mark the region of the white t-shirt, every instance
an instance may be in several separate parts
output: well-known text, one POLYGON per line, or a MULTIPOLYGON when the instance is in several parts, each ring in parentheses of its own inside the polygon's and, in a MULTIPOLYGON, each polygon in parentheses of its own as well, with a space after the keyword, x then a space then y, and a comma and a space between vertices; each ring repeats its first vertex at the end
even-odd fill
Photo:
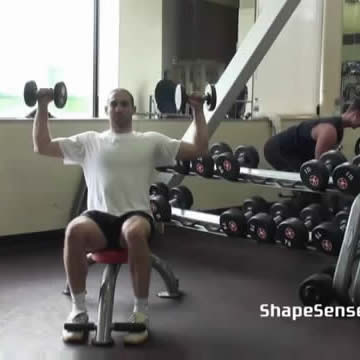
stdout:
POLYGON ((84 132, 67 138, 61 138, 55 139, 59 144, 64 156, 64 164, 77 164, 82 167, 88 190, 87 210, 96 210, 119 216, 130 211, 139 210, 151 214, 149 195, 149 187, 153 183, 156 172, 155 167, 173 165, 180 146, 180 140, 170 138, 157 132, 148 132, 142 133, 133 131, 129 133, 118 134, 108 130, 100 133, 93 131, 84 132))

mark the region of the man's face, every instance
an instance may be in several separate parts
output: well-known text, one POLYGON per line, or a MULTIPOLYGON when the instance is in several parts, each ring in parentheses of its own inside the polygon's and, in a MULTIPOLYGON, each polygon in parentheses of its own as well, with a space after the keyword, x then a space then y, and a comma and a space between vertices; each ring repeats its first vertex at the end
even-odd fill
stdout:
POLYGON ((135 110, 131 102, 131 99, 129 95, 126 91, 118 90, 120 91, 113 91, 110 95, 108 99, 107 110, 107 114, 109 115, 110 121, 112 124, 119 128, 127 127, 131 123, 132 119, 132 115, 134 114, 135 110))

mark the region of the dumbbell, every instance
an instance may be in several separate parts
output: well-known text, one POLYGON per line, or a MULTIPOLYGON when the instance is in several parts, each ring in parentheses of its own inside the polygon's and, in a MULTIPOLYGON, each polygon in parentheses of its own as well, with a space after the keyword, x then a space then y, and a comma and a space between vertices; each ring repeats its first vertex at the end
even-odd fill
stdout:
POLYGON ((164 166, 156 167, 156 170, 162 172, 166 172, 170 171, 171 172, 175 172, 184 175, 188 175, 190 171, 191 166, 191 162, 187 160, 176 160, 176 161, 175 165, 171 166, 164 166))
POLYGON ((257 168, 259 161, 259 156, 258 152, 254 146, 240 145, 235 149, 234 154, 230 153, 222 154, 216 159, 215 164, 217 169, 221 176, 228 180, 235 180, 239 177, 240 169, 241 167, 252 168, 257 168))
POLYGON ((199 175, 207 178, 211 178, 214 174, 218 175, 217 169, 215 167, 215 161, 217 157, 224 153, 228 153, 232 154, 232 150, 230 146, 223 142, 212 144, 209 150, 209 154, 205 156, 196 159, 191 162, 191 169, 199 175))
POLYGON ((355 144, 354 151, 355 155, 360 155, 360 138, 358 138, 355 144))
POLYGON ((342 163, 346 162, 345 156, 340 152, 335 150, 331 150, 322 154, 318 160, 313 159, 302 164, 300 168, 300 176, 304 184, 309 188, 316 191, 319 190, 323 190, 327 187, 329 180, 330 175, 335 168, 342 163))
MULTIPOLYGON (((64 107, 67 101, 67 90, 64 82, 57 82, 52 92, 52 96, 56 107, 60 108, 64 107)), ((25 84, 24 91, 24 100, 27 106, 31 107, 35 105, 38 99, 38 89, 37 85, 35 81, 30 81, 25 84)))
POLYGON ((339 165, 335 168, 332 174, 333 182, 337 188, 342 192, 351 194, 356 196, 360 191, 360 155, 354 157, 351 163, 347 162, 339 165))
POLYGON ((318 304, 326 306, 332 303, 335 299, 335 293, 332 285, 335 266, 333 266, 323 270, 322 272, 314 274, 305 279, 300 285, 298 291, 300 299, 303 305, 308 306, 314 306, 318 304))
MULTIPOLYGON (((215 85, 208 84, 205 89, 205 94, 202 98, 206 105, 208 110, 211 111, 215 109, 217 102, 217 95, 215 85)), ((188 96, 186 93, 184 85, 178 84, 175 89, 175 104, 177 112, 180 112, 183 108, 184 110, 185 105, 188 101, 188 96)))
POLYGON ((268 210, 268 202, 261 197, 257 196, 254 196, 250 198, 245 200, 243 204, 242 209, 236 208, 231 208, 220 215, 220 226, 223 231, 229 236, 244 236, 247 232, 247 224, 249 219, 255 214, 259 212, 263 212, 268 210))
POLYGON ((300 213, 299 218, 295 217, 288 218, 279 224, 276 235, 283 244, 290 248, 304 249, 309 242, 309 233, 312 229, 323 221, 330 217, 328 209, 320 204, 311 204, 303 209, 300 213))
POLYGON ((161 182, 156 182, 151 185, 149 189, 149 193, 150 197, 161 196, 166 197, 164 198, 169 199, 169 189, 167 185, 165 183, 161 182))
POLYGON ((294 201, 286 200, 282 202, 277 202, 272 205, 270 209, 269 213, 264 212, 260 212, 252 217, 249 221, 248 224, 249 233, 253 239, 260 242, 269 243, 274 243, 275 239, 277 226, 284 220, 290 217, 296 216, 298 213, 298 205, 294 201))
POLYGON ((151 208, 154 218, 158 221, 167 222, 171 220, 171 207, 183 209, 189 209, 193 204, 193 197, 191 191, 187 187, 182 185, 180 186, 171 188, 168 193, 168 197, 160 189, 159 185, 155 185, 157 190, 155 190, 154 183, 150 188, 150 193, 156 193, 156 195, 150 195, 150 202, 151 208))
POLYGON ((322 223, 315 227, 312 231, 312 243, 321 251, 329 255, 339 255, 348 219, 349 212, 345 210, 340 210, 334 217, 332 221, 327 221, 322 223))

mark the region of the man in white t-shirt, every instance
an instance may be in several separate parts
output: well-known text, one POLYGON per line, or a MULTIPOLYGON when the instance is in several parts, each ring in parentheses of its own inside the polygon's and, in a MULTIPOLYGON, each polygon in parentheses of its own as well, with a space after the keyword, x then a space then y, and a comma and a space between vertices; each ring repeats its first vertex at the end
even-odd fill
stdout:
MULTIPOLYGON (((143 323, 149 328, 148 297, 151 271, 149 241, 154 231, 153 219, 151 213, 149 197, 149 188, 154 179, 155 167, 173 165, 176 160, 191 160, 208 153, 208 132, 203 110, 203 101, 200 96, 193 95, 189 97, 189 102, 193 109, 195 124, 195 135, 192 143, 170 138, 157 132, 140 133, 132 130, 132 117, 135 111, 134 100, 130 92, 124 89, 116 89, 110 92, 106 108, 109 119, 109 130, 102 132, 89 131, 66 138, 52 139, 48 127, 48 105, 53 97, 52 89, 39 89, 38 106, 33 126, 33 136, 34 152, 44 155, 62 158, 65 164, 76 164, 82 166, 88 190, 88 206, 87 211, 71 221, 67 226, 64 247, 64 264, 72 298, 72 310, 66 322, 80 323, 89 321, 85 301, 87 267, 86 252, 108 248, 127 247, 133 288, 135 297, 132 321, 143 323)), ((148 329, 140 333, 129 333, 124 338, 125 343, 136 344, 144 342, 148 337, 148 329)), ((63 329, 63 338, 64 342, 80 342, 86 339, 86 332, 71 332, 63 329)))

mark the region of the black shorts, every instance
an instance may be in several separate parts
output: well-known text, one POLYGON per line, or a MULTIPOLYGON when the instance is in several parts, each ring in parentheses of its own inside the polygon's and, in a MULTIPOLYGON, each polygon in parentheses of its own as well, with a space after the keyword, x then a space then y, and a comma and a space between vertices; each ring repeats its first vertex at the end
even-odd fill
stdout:
POLYGON ((301 166, 304 161, 301 155, 301 148, 298 153, 287 151, 282 150, 282 136, 285 136, 281 133, 272 137, 265 143, 264 148, 264 156, 266 160, 275 170, 282 171, 295 172, 299 172, 301 166))
POLYGON ((114 249, 121 248, 120 241, 120 236, 122 228, 123 223, 129 218, 133 216, 141 216, 148 220, 151 226, 151 230, 149 240, 149 244, 155 235, 155 231, 154 220, 150 215, 143 211, 134 211, 128 212, 121 216, 116 216, 103 212, 94 210, 90 210, 80 214, 89 218, 95 222, 103 233, 107 241, 107 249, 114 249))

